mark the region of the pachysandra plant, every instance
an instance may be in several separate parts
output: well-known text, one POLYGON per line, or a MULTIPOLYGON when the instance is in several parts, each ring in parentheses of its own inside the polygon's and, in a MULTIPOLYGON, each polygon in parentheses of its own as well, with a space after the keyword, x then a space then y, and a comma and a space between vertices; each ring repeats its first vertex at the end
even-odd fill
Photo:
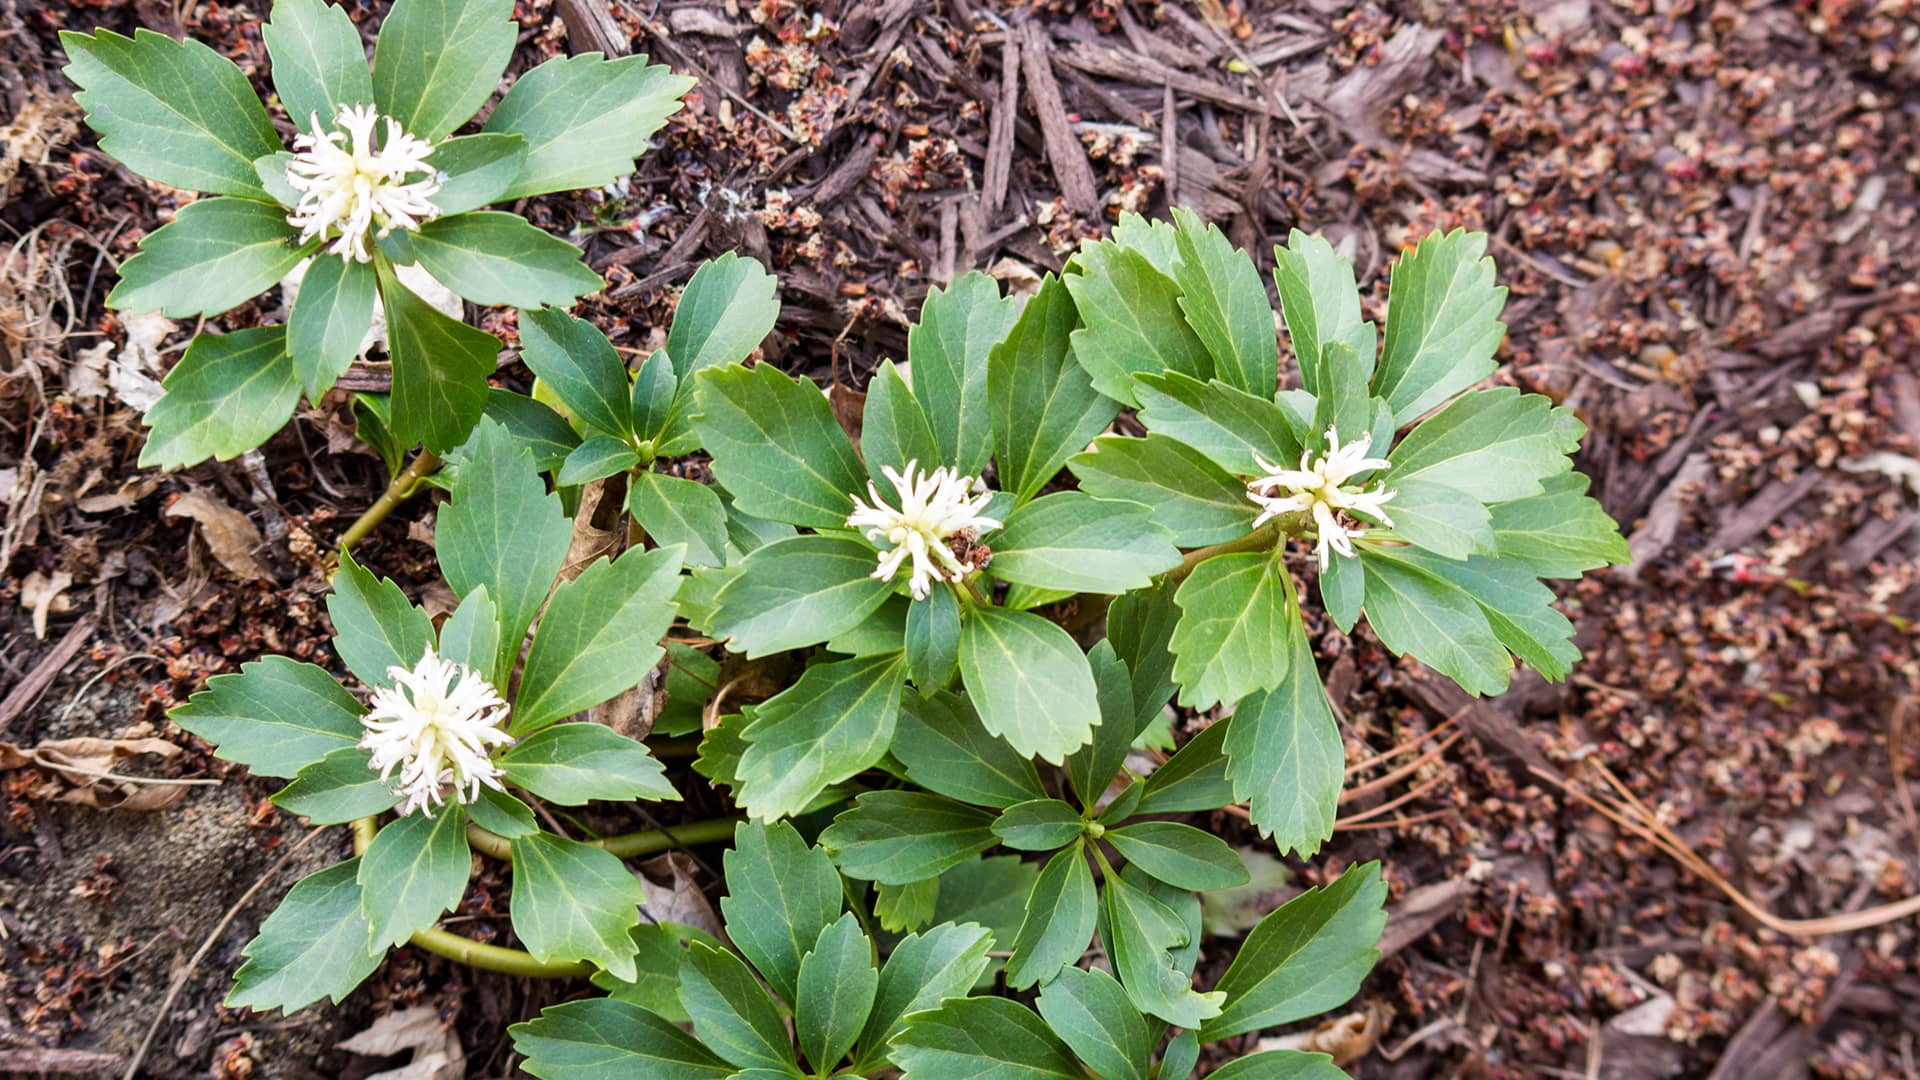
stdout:
POLYGON ((581 961, 625 979, 636 978, 639 885, 612 851, 541 828, 530 802, 576 807, 592 800, 676 800, 681 797, 645 746, 598 723, 563 721, 636 685, 661 656, 660 639, 674 618, 682 549, 675 546, 599 559, 555 585, 568 552, 572 528, 523 449, 499 425, 484 420, 459 455, 450 499, 440 511, 435 534, 440 565, 460 606, 438 627, 394 585, 343 557, 328 603, 338 657, 371 694, 364 706, 321 667, 272 656, 220 677, 171 714, 174 721, 259 775, 292 778, 272 801, 316 824, 357 823, 359 855, 300 880, 250 944, 229 1004, 293 1010, 327 995, 337 1002, 376 968, 387 949, 427 931, 466 891, 474 846, 512 861, 511 925, 534 961, 581 961), (543 604, 537 631, 520 664, 521 645, 543 604), (374 832, 374 819, 390 810, 396 816, 374 832))
POLYGON ((199 336, 164 381, 165 394, 149 411, 142 463, 170 468, 236 455, 259 444, 285 424, 302 392, 316 403, 359 354, 378 305, 384 314, 393 382, 389 428, 400 444, 443 452, 461 443, 483 413, 499 340, 439 310, 401 280, 414 266, 463 300, 482 306, 565 307, 603 285, 573 246, 515 215, 483 208, 532 195, 606 185, 625 175, 693 83, 637 56, 608 60, 595 53, 548 61, 519 76, 476 133, 455 135, 492 97, 519 37, 511 0, 397 0, 382 25, 370 69, 358 32, 343 9, 319 0, 275 0, 263 32, 278 101, 295 131, 290 151, 240 68, 203 44, 140 30, 131 39, 108 31, 61 34, 80 102, 106 153, 155 183, 205 194, 144 240, 107 300, 114 308, 179 317, 218 315, 302 272, 286 325, 199 336))

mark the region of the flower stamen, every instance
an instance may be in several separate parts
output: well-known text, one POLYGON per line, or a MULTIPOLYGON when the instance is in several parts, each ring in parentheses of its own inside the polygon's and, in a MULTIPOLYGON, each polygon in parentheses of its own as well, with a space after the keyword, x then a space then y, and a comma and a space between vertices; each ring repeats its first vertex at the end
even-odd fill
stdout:
POLYGON ((332 131, 324 130, 317 112, 310 117, 310 131, 295 136, 295 155, 286 170, 286 181, 301 196, 287 223, 300 230, 302 243, 337 232, 327 251, 344 259, 368 263, 372 257, 367 236, 385 237, 395 228, 412 231, 439 216, 439 208, 429 200, 442 186, 446 176, 427 163, 433 145, 407 134, 396 119, 380 116, 372 106, 341 106, 332 131), (385 118, 385 137, 378 149, 374 145, 374 128, 385 118))
POLYGON ((513 738, 500 727, 510 708, 482 675, 457 662, 442 660, 430 646, 412 670, 391 666, 387 672, 396 685, 376 689, 361 723, 366 733, 358 746, 373 752, 369 763, 385 782, 399 771, 393 790, 403 800, 398 809, 402 816, 443 803, 449 794, 466 803, 478 798, 481 785, 503 791, 500 769, 491 760, 491 747, 513 743, 513 738))
POLYGON ((1316 554, 1321 571, 1328 568, 1332 552, 1350 558, 1356 555, 1351 539, 1366 534, 1365 521, 1355 528, 1342 518, 1360 514, 1390 528, 1394 524, 1383 507, 1396 493, 1381 486, 1367 491, 1364 485, 1346 486, 1356 474, 1391 467, 1388 459, 1367 457, 1371 444, 1371 433, 1342 446, 1332 425, 1327 432, 1329 451, 1310 464, 1311 450, 1303 450, 1299 469, 1284 469, 1255 454, 1255 460, 1266 474, 1247 482, 1248 497, 1262 508, 1253 525, 1257 527, 1280 514, 1310 512, 1316 531, 1316 554))
POLYGON ((867 486, 872 505, 854 494, 855 511, 846 519, 848 527, 863 529, 868 540, 882 546, 873 578, 890 581, 909 558, 913 561, 909 589, 916 600, 926 599, 936 581, 960 582, 974 567, 957 555, 949 541, 971 542, 981 531, 1002 528, 1002 522, 981 515, 991 500, 991 493, 971 496, 975 478, 962 476, 947 466, 921 473, 916 460, 909 460, 902 472, 883 465, 882 470, 899 495, 899 510, 888 505, 873 482, 867 486))

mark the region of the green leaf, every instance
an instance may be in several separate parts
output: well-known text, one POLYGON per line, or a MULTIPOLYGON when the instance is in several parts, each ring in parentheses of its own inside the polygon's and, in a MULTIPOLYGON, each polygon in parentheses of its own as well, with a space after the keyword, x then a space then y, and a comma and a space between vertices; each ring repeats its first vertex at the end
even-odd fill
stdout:
POLYGON ((963 682, 987 730, 1009 742, 1022 756, 1037 756, 1055 765, 1092 738, 1092 729, 1101 721, 1092 674, 1084 654, 1064 629, 1036 615, 978 606, 970 611, 962 629, 959 664, 963 682))
POLYGON ((991 965, 988 952, 994 941, 989 931, 975 924, 946 922, 922 934, 908 934, 895 947, 882 968, 872 1010, 856 1044, 860 1049, 853 1067, 867 1073, 890 1059, 892 1042, 905 1027, 907 1016, 936 1007, 948 999, 964 997, 991 965))
POLYGON ((371 79, 359 33, 343 8, 317 0, 276 0, 271 9, 270 20, 259 28, 270 58, 273 84, 290 120, 303 132, 311 132, 316 125, 329 130, 342 106, 374 103, 371 79))
POLYGON ((1272 689, 1285 677, 1289 655, 1286 645, 1291 623, 1299 622, 1297 611, 1288 605, 1281 579, 1287 572, 1274 552, 1224 554, 1201 562, 1179 587, 1174 598, 1182 613, 1170 642, 1182 705, 1197 709, 1235 701, 1252 691, 1272 689))
POLYGON ((1049 1030, 1044 1022, 1021 1004, 1004 998, 951 998, 938 1009, 914 1014, 895 1044, 894 1060, 903 1068, 902 1080, 951 1080, 958 1077, 985 1080, 1084 1080, 1084 1071, 1065 1046, 1049 1030))
POLYGON ((1000 488, 1024 502, 1038 492, 1059 470, 1069 457, 1083 449, 1116 415, 1120 404, 1095 390, 1086 372, 1072 361, 1069 337, 1078 320, 1071 298, 1059 280, 1049 276, 1029 301, 1005 339, 990 349, 986 376, 988 407, 999 466, 1000 488))
POLYGON ((169 712, 168 718, 187 731, 213 744, 219 758, 244 765, 258 776, 291 777, 334 750, 351 747, 363 735, 360 704, 323 669, 282 656, 270 655, 242 666, 239 672, 208 678, 206 688, 169 712))
POLYGON ((435 143, 472 117, 493 93, 517 42, 518 26, 512 19, 512 0, 397 0, 380 29, 373 66, 373 91, 382 113, 399 121, 408 134, 435 143))
POLYGON ((1147 1023, 1129 1000, 1119 983, 1104 971, 1067 967, 1042 988, 1035 1005, 1054 1033, 1063 1039, 1077 1056, 1105 1080, 1148 1080, 1147 1066, 1153 1049, 1147 1023))
POLYGON ((1069 459, 1068 464, 1085 492, 1102 499, 1129 500, 1149 507, 1153 525, 1171 532, 1173 544, 1182 547, 1195 547, 1234 540, 1248 533, 1257 509, 1248 497, 1245 485, 1197 450, 1165 435, 1150 433, 1145 439, 1106 435, 1093 440, 1092 448, 1069 459))
POLYGON ((530 835, 539 829, 533 811, 524 803, 510 794, 482 786, 478 797, 474 802, 466 804, 469 817, 480 827, 508 839, 513 839, 530 835))
POLYGON ((795 1010, 799 1045, 817 1072, 828 1071, 848 1053, 870 1016, 880 977, 873 965, 872 949, 855 916, 850 911, 822 932, 811 952, 801 961, 795 1010))
POLYGON ((902 709, 890 751, 904 766, 908 780, 931 791, 978 805, 1000 808, 1045 795, 1038 774, 1031 761, 985 730, 966 698, 944 692, 927 697, 903 695, 902 709))
POLYGON ((1146 256, 1152 265, 1164 275, 1172 277, 1179 262, 1178 244, 1173 224, 1163 220, 1150 220, 1135 212, 1122 211, 1113 227, 1112 236, 1115 241, 1146 256))
POLYGON ((362 893, 362 911, 374 932, 370 948, 375 955, 383 955, 389 946, 404 944, 415 932, 432 927, 441 914, 458 906, 472 870, 472 856, 465 830, 467 815, 458 803, 441 806, 431 817, 424 811, 399 817, 379 830, 360 861, 358 878, 362 893))
POLYGON ((925 694, 945 687, 952 679, 957 669, 961 622, 958 603, 951 588, 934 588, 925 600, 914 602, 908 608, 904 639, 909 671, 916 686, 925 694))
POLYGON ((1128 737, 1128 742, 1151 719, 1159 715, 1174 693, 1173 672, 1175 659, 1169 645, 1179 620, 1179 610, 1175 602, 1175 589, 1162 586, 1153 590, 1137 592, 1118 598, 1110 605, 1107 619, 1108 635, 1118 658, 1123 661, 1130 678, 1137 719, 1128 737))
POLYGON ((686 561, 689 566, 719 566, 725 564, 727 544, 726 509, 711 486, 679 477, 650 471, 639 474, 632 479, 627 496, 629 513, 654 541, 662 545, 683 545, 686 550, 686 561))
POLYGON ((392 426, 395 436, 407 445, 422 445, 442 455, 464 441, 480 419, 488 402, 487 378, 494 372, 500 344, 496 337, 444 315, 401 284, 383 259, 375 262, 388 327, 389 349, 393 369, 392 426))
POLYGON ((629 931, 639 923, 639 905, 647 901, 646 889, 618 858, 603 850, 541 831, 511 841, 513 882, 510 910, 512 929, 536 960, 586 960, 629 982, 637 976, 634 947, 629 931))
POLYGON ((872 482, 883 492, 898 492, 899 486, 886 476, 883 469, 890 468, 912 480, 909 463, 929 473, 942 463, 927 417, 891 361, 884 361, 869 381, 863 414, 861 447, 872 482))
POLYGON ((1574 627, 1553 605, 1554 595, 1524 564, 1496 559, 1474 558, 1459 562, 1436 558, 1401 548, 1394 556, 1461 590, 1477 604, 1499 642, 1551 681, 1564 678, 1581 656, 1573 642, 1574 627))
POLYGON ((550 407, 529 397, 498 388, 489 388, 483 415, 504 427, 514 440, 531 453, 535 472, 547 472, 558 468, 581 439, 571 426, 550 407))
POLYGON ((1323 603, 1328 614, 1343 633, 1351 633, 1360 613, 1364 595, 1364 570, 1357 559, 1333 558, 1319 575, 1319 586, 1323 603))
POLYGON ((1397 488, 1412 483, 1445 485, 1481 502, 1503 502, 1543 494, 1543 483, 1572 469, 1570 454, 1577 449, 1586 428, 1570 409, 1553 407, 1551 400, 1538 394, 1523 394, 1510 386, 1464 394, 1407 433, 1389 456, 1393 464, 1386 476, 1387 485, 1397 488))
POLYGON ((1024 904, 1039 874, 1039 867, 1016 856, 981 857, 943 873, 934 919, 935 925, 952 922, 976 922, 988 928, 997 940, 1012 942, 1019 931, 1026 912, 1024 904))
POLYGON ((1207 1074, 1208 1080, 1347 1080, 1347 1074, 1338 1067, 1330 1055, 1290 1050, 1268 1050, 1240 1057, 1207 1074))
POLYGON ((1498 320, 1508 290, 1496 285, 1493 260, 1483 257, 1488 236, 1457 229, 1448 234, 1430 233, 1413 251, 1400 257, 1392 267, 1382 359, 1373 381, 1373 394, 1391 404, 1397 423, 1402 426, 1494 372, 1493 356, 1505 334, 1505 324, 1498 320))
POLYGON ((1505 690, 1511 673, 1511 660, 1473 598, 1416 566, 1368 549, 1361 556, 1366 578, 1365 608, 1369 624, 1384 646, 1394 653, 1410 655, 1448 677, 1473 696, 1499 694, 1505 690))
POLYGON ((1255 459, 1256 455, 1279 465, 1292 465, 1301 451, 1280 406, 1270 399, 1252 396, 1217 379, 1206 383, 1176 372, 1159 376, 1136 376, 1136 394, 1141 404, 1140 420, 1149 430, 1189 445, 1229 473, 1240 477, 1265 473, 1255 459))
POLYGON ((1450 560, 1460 560, 1476 554, 1492 554, 1496 543, 1488 510, 1475 498, 1455 488, 1434 483, 1412 482, 1396 487, 1389 511, 1395 534, 1412 545, 1450 560))
POLYGON ((681 797, 664 775, 664 768, 644 745, 596 722, 558 723, 536 732, 502 754, 498 760, 508 781, 545 800, 564 805, 582 805, 589 801, 677 800, 681 797))
POLYGON ((480 306, 509 305, 525 308, 570 306, 578 297, 601 290, 605 282, 582 262, 581 250, 514 214, 496 211, 474 211, 428 221, 412 234, 412 250, 422 267, 460 296, 480 306))
POLYGON ((1095 729, 1092 741, 1069 757, 1067 763, 1070 783, 1083 806, 1095 805, 1120 772, 1142 722, 1137 715, 1127 665, 1117 657, 1111 640, 1102 640, 1089 651, 1088 661, 1095 678, 1101 722, 1095 729))
POLYGON ((823 645, 827 651, 855 657, 862 657, 901 653, 905 633, 905 627, 908 611, 912 604, 907 597, 896 594, 889 596, 877 609, 858 625, 833 637, 823 645))
MULTIPOLYGON (((550 494, 531 464, 529 451, 518 443, 497 423, 487 419, 476 427, 452 484, 452 499, 438 510, 435 534, 437 552, 445 579, 458 596, 484 585, 497 606, 501 624, 500 653, 494 670, 506 671, 518 653, 527 630, 565 560, 573 532, 556 495, 550 494)), ((518 708, 527 707, 524 686, 518 708)))
POLYGON ((521 1067, 540 1080, 608 1080, 623 1076, 644 1076, 661 1080, 727 1080, 736 1071, 701 1045, 700 1041, 672 1023, 634 1005, 612 999, 584 999, 547 1007, 538 1018, 510 1027, 515 1051, 528 1058, 521 1067))
POLYGON ((244 198, 211 198, 193 202, 176 212, 173 221, 144 238, 137 254, 120 266, 120 280, 108 296, 109 307, 133 312, 159 311, 172 318, 219 314, 277 285, 308 252, 288 225, 282 207, 244 198))
POLYGON ((585 440, 571 451, 555 475, 556 486, 569 487, 581 485, 626 471, 639 463, 639 457, 624 440, 605 435, 596 435, 585 440))
POLYGON ((1222 746, 1229 739, 1230 722, 1220 721, 1209 726, 1194 736, 1146 779, 1136 814, 1209 811, 1237 801, 1228 779, 1228 765, 1222 746))
POLYGON ((558 310, 523 310, 520 314, 522 361, 556 394, 574 416, 604 434, 625 438, 634 434, 630 411, 630 387, 626 371, 609 339, 591 323, 558 310))
POLYGON ((596 559, 571 581, 562 582, 553 593, 532 644, 520 682, 510 729, 518 735, 607 701, 641 681, 664 653, 659 643, 677 613, 673 598, 678 586, 681 550, 676 548, 631 549, 612 561, 596 559))
POLYGON ((790 379, 768 363, 750 369, 736 366, 707 370, 698 378, 694 397, 701 412, 693 419, 703 444, 712 455, 715 478, 732 494, 735 504, 747 513, 800 526, 842 528, 853 507, 851 493, 864 490, 864 469, 818 388, 811 381, 790 379))
POLYGON ((1626 564, 1632 557, 1618 527, 1599 502, 1585 495, 1586 478, 1571 472, 1549 482, 1546 494, 1491 507, 1491 521, 1500 558, 1521 562, 1540 577, 1576 579, 1584 572, 1610 564, 1626 564))
POLYGON ((62 71, 81 88, 75 99, 87 112, 87 125, 101 136, 99 148, 139 175, 167 186, 216 194, 265 198, 252 162, 284 148, 266 112, 239 67, 207 46, 193 39, 177 40, 140 28, 131 39, 103 28, 91 36, 63 30, 58 37, 70 61, 62 71))
POLYGON ((1071 334, 1072 352, 1098 391, 1127 405, 1136 405, 1131 375, 1178 371, 1204 380, 1214 374, 1214 362, 1205 345, 1191 329, 1181 311, 1179 286, 1139 251, 1109 241, 1087 245, 1073 258, 1062 281, 1072 297, 1082 325, 1071 334))
POLYGON ((1350 348, 1364 387, 1376 364, 1379 340, 1373 324, 1362 320, 1360 299, 1351 262, 1319 234, 1311 235, 1291 229, 1286 247, 1275 246, 1274 280, 1280 297, 1283 315, 1300 369, 1304 389, 1318 395, 1326 345, 1342 342, 1350 348))
POLYGON ((656 350, 645 358, 634 375, 629 394, 629 409, 636 435, 643 439, 656 441, 655 456, 674 456, 681 452, 666 445, 663 436, 670 424, 677 420, 686 433, 689 453, 696 441, 685 417, 676 414, 675 408, 688 403, 681 401, 680 385, 673 371, 672 360, 663 350, 656 350))
POLYGON ((784 1075, 798 1075, 793 1068, 792 1050, 784 1023, 776 1007, 747 966, 731 952, 694 941, 682 958, 680 976, 680 999, 703 1043, 728 1061, 743 1068, 765 1067, 784 1075))
POLYGON ((701 265, 683 290, 669 331, 666 348, 682 385, 697 371, 743 362, 773 329, 780 311, 777 280, 755 259, 728 252, 701 265))
POLYGON ((819 848, 809 848, 790 824, 742 822, 736 829, 733 847, 722 857, 728 894, 720 903, 730 939, 782 999, 795 1001, 801 960, 818 939, 819 933, 839 917, 843 902, 842 883, 828 855, 819 848))
POLYGON ((707 940, 707 936, 681 924, 643 922, 630 932, 637 951, 637 978, 630 982, 621 981, 603 971, 597 971, 590 978, 595 985, 606 990, 611 999, 637 1006, 675 1024, 690 1024, 690 1019, 679 1002, 679 971, 685 940, 707 940))
POLYGON ((372 931, 361 910, 361 891, 356 879, 360 860, 355 857, 308 875, 295 884, 242 951, 247 959, 235 975, 235 985, 224 1003, 229 1008, 248 1008, 261 1011, 277 1008, 290 1013, 325 997, 337 1004, 381 964, 381 955, 372 949, 372 931))
POLYGON ((1270 398, 1276 387, 1278 368, 1277 340, 1268 295, 1250 256, 1234 247, 1217 227, 1205 224, 1189 210, 1175 207, 1176 238, 1180 261, 1173 274, 1181 292, 1179 303, 1191 327, 1213 357, 1216 377, 1228 385, 1261 398, 1270 398))
POLYGON ((352 363, 371 323, 376 297, 376 275, 366 264, 330 257, 317 257, 308 267, 290 311, 287 326, 287 346, 309 401, 318 401, 352 363))
POLYGON ((731 638, 731 647, 752 658, 826 641, 859 625, 892 593, 892 583, 873 578, 874 551, 860 542, 836 536, 808 535, 776 541, 752 552, 741 565, 741 573, 720 590, 715 620, 709 629, 714 637, 731 638))
POLYGON ((343 552, 338 569, 330 581, 331 591, 325 604, 335 628, 334 649, 361 684, 371 688, 393 685, 390 668, 410 670, 436 642, 433 627, 427 612, 411 603, 397 584, 361 568, 351 555, 343 552))
POLYGON ((355 437, 375 451, 381 460, 389 477, 398 476, 404 464, 404 452, 392 435, 389 425, 390 414, 388 395, 355 391, 353 406, 355 425, 355 437))
POLYGON ((1186 1030, 1169 1041, 1163 1051, 1156 1076, 1164 1080, 1189 1080, 1197 1064, 1199 1056, 1199 1043, 1196 1031, 1186 1030))
POLYGON ((1153 522, 1153 510, 1138 502, 1101 499, 1082 492, 1055 492, 1015 508, 993 540, 992 574, 1002 580, 1058 590, 1116 594, 1147 586, 1155 575, 1179 565, 1182 560, 1171 533, 1153 522))
POLYGON ((794 685, 764 702, 743 735, 748 745, 740 760, 738 800, 751 816, 763 821, 802 812, 822 790, 874 765, 887 750, 899 711, 906 663, 898 653, 811 666, 794 685))
POLYGON ((1375 946, 1385 925, 1384 899, 1387 891, 1376 862, 1350 868, 1331 884, 1305 891, 1268 915, 1250 932, 1216 989, 1227 996, 1223 1010, 1199 1029, 1203 1041, 1214 1041, 1311 1017, 1343 1004, 1352 997, 1379 956, 1375 946))
POLYGON ((920 322, 909 328, 908 347, 918 399, 925 409, 942 461, 963 475, 978 476, 993 453, 993 435, 987 402, 988 354, 1009 332, 1019 315, 1019 306, 1012 297, 1001 297, 998 282, 975 270, 963 275, 945 289, 932 288, 923 303, 920 322))
POLYGON ((1309 857, 1332 835, 1345 768, 1345 750, 1338 726, 1326 697, 1304 627, 1296 622, 1286 642, 1292 655, 1285 680, 1271 692, 1253 694, 1238 705, 1226 735, 1227 771, 1236 800, 1250 801, 1252 823, 1280 849, 1309 857))
POLYGON ((438 208, 442 218, 473 211, 504 198, 523 168, 527 154, 526 142, 519 135, 476 134, 449 138, 435 145, 429 159, 432 167, 447 175, 441 187, 429 200, 438 208))
POLYGON ((1086 950, 1094 932, 1097 919, 1097 899, 1092 874, 1080 844, 1076 844, 1053 855, 1041 871, 1026 900, 1024 920, 1012 942, 1012 954, 1006 966, 1007 984, 1019 991, 1053 978, 1062 968, 1077 961, 1086 950))
POLYGON ((928 926, 933 920, 940 887, 940 878, 935 877, 902 885, 877 884, 874 891, 874 916, 883 930, 893 933, 915 930, 928 926))
POLYGON ((316 825, 342 824, 384 812, 397 804, 400 799, 371 767, 369 752, 351 744, 328 752, 317 761, 302 768, 289 784, 271 797, 271 801, 282 809, 306 818, 316 825))
POLYGON ((695 82, 637 55, 608 60, 593 52, 571 57, 550 59, 518 77, 490 116, 484 131, 523 135, 529 152, 520 176, 504 197, 515 198, 552 192, 603 187, 634 171, 634 160, 648 148, 650 138, 681 105, 681 98, 695 82))
MULTIPOLYGON (((1374 402, 1369 396, 1366 373, 1347 342, 1329 342, 1323 349, 1320 393, 1316 400, 1307 442, 1317 453, 1330 452, 1329 436, 1343 430, 1349 433, 1342 439, 1354 440, 1361 434, 1369 433, 1374 415, 1374 402)), ((1379 443, 1384 448, 1386 439, 1379 443)))
POLYGON ((1203 891, 1245 884, 1249 875, 1236 854, 1219 838, 1187 825, 1162 821, 1146 821, 1108 830, 1104 836, 1120 855, 1142 872, 1179 889, 1203 891))
POLYGON ((1111 875, 1105 883, 1102 931, 1112 965, 1131 1001, 1141 1010, 1179 1027, 1194 1028, 1219 1013, 1225 995, 1217 991, 1202 994, 1192 989, 1190 978, 1175 961, 1174 952, 1191 944, 1198 931, 1191 932, 1180 915, 1126 875, 1111 875))
POLYGON ((1006 808, 992 823, 992 833, 1009 847, 1020 850, 1048 851, 1064 847, 1079 838, 1086 824, 1072 806, 1058 799, 1042 798, 1015 804, 1006 808))

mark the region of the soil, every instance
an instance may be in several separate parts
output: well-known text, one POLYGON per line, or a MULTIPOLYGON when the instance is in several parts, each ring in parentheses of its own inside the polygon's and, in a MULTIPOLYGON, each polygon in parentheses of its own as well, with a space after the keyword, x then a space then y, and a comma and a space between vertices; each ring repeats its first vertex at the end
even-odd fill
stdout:
MULTIPOLYGON (((1426 758, 1411 775, 1367 787, 1405 757, 1355 772, 1343 829, 1294 885, 1378 857, 1393 887, 1387 956, 1336 1028, 1313 1035, 1359 1077, 1920 1077, 1920 940, 1913 917, 1842 932, 1813 920, 1867 910, 1920 892, 1920 818, 1909 790, 1920 770, 1920 589, 1920 352, 1920 8, 1904 0, 1512 0, 1170 4, 913 2, 521 0, 516 72, 588 41, 651 54, 701 81, 624 189, 534 200, 523 212, 582 245, 610 288, 583 309, 625 349, 656 348, 677 290, 701 258, 737 248, 781 276, 783 312, 764 359, 856 390, 880 360, 905 354, 905 329, 929 287, 976 267, 1018 286, 1129 211, 1191 205, 1258 254, 1298 226, 1349 245, 1376 318, 1394 253, 1434 228, 1484 228, 1510 296, 1501 378, 1574 407, 1591 428, 1579 464, 1632 540, 1636 562, 1561 590, 1587 658, 1564 685, 1524 677, 1499 701, 1470 703, 1361 633, 1320 635, 1328 682, 1357 764, 1402 744, 1426 758), (1720 889, 1586 798, 1607 795, 1603 766, 1729 888, 1720 889)), ((262 81, 261 3, 0 0, 0 703, 0 740, 22 749, 73 736, 168 739, 183 751, 128 768, 193 784, 162 810, 59 802, 73 787, 43 767, 0 773, 0 1051, 117 1074, 159 1018, 146 1076, 360 1076, 392 1065, 333 1045, 396 1007, 431 1004, 461 1037, 472 1076, 512 1072, 506 1025, 583 988, 486 977, 402 950, 349 1001, 281 1019, 220 1008, 240 948, 292 879, 345 849, 338 829, 278 865, 307 830, 263 801, 268 787, 213 759, 163 715, 212 676, 269 651, 329 662, 321 555, 386 482, 378 460, 355 447, 343 395, 303 414, 256 457, 163 475, 138 470, 137 401, 195 330, 107 312, 114 265, 187 198, 140 182, 99 152, 67 100, 56 30, 145 26, 206 41, 262 81), (164 1012, 172 978, 257 882, 164 1012)), ((362 546, 364 562, 416 589, 430 579, 429 500, 416 500, 362 546)), ((469 897, 469 933, 503 928, 485 879, 469 897)), ((229 330, 274 319, 272 294, 218 319, 229 330)), ((351 0, 357 25, 377 26, 382 0, 351 0)), ((1226 813, 1213 824, 1237 844, 1257 842, 1226 813)), ((1202 976, 1223 967, 1232 943, 1213 943, 1202 976)), ((108 804, 152 787, 80 795, 108 804)))

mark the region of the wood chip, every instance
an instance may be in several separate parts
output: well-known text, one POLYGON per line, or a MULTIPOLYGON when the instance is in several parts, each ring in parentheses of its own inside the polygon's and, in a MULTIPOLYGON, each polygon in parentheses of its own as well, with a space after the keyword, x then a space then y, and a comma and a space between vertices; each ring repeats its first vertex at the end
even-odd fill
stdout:
POLYGON ((1030 21, 1021 26, 1020 62, 1022 74, 1026 82, 1029 106, 1041 126, 1049 163, 1069 207, 1081 214, 1092 215, 1099 210, 1099 197, 1091 166, 1084 147, 1071 131, 1064 103, 1051 68, 1052 42, 1038 22, 1030 21))

